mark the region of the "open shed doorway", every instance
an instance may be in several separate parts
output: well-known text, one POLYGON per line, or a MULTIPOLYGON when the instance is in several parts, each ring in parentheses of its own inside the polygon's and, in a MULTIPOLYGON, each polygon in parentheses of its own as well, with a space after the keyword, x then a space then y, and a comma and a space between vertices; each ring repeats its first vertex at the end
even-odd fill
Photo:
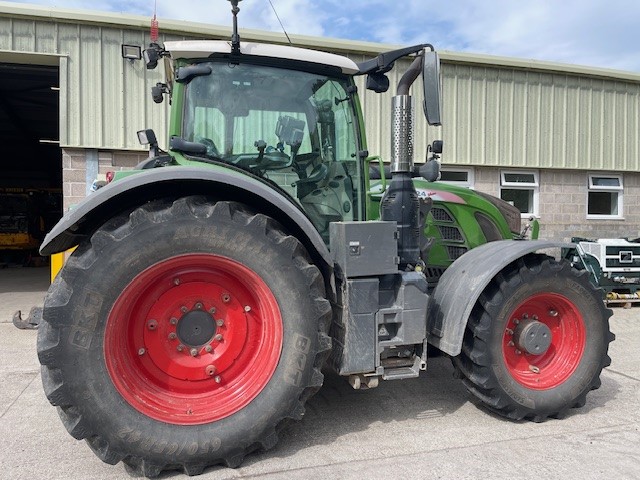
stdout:
POLYGON ((30 289, 48 284, 49 274, 48 259, 38 256, 38 248, 45 235, 62 216, 62 157, 59 141, 59 67, 8 63, 0 63, 0 143, 2 147, 0 158, 0 276, 0 295, 18 293, 18 290, 6 292, 14 286, 19 290, 20 280, 26 273, 32 279, 30 289))

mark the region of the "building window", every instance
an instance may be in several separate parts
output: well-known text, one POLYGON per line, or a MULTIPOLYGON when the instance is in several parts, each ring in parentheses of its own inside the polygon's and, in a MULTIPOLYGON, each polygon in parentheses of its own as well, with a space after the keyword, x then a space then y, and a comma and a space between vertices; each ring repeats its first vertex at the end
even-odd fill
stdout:
POLYGON ((475 180, 474 175, 474 168, 460 168, 442 167, 440 172, 441 174, 439 181, 443 183, 451 184, 473 189, 475 180))
POLYGON ((523 217, 528 217, 532 215, 538 216, 539 180, 539 176, 538 171, 501 170, 500 194, 500 198, 510 203, 520 210, 523 217))
POLYGON ((623 182, 622 175, 614 175, 588 174, 587 218, 594 219, 599 219, 622 218, 623 206, 623 182))

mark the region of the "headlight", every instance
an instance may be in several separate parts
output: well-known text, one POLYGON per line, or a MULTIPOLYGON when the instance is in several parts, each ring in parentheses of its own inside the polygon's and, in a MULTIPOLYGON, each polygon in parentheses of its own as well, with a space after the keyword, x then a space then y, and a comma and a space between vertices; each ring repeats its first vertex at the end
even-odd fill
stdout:
POLYGON ((521 231, 521 213, 518 208, 501 199, 485 193, 476 191, 477 194, 491 203, 498 209, 504 218, 511 232, 519 235, 521 231))

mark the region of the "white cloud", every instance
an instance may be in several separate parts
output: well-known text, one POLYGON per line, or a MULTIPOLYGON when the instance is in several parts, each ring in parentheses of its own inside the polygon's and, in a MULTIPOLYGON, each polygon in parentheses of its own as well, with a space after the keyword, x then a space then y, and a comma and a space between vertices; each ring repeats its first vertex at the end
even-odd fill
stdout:
MULTIPOLYGON (((638 28, 640 21, 640 3, 627 0, 599 0, 588 2, 577 0, 566 0, 562 2, 551 0, 524 0, 518 1, 496 0, 481 2, 470 0, 457 0, 454 8, 433 10, 432 18, 449 29, 444 36, 447 40, 446 48, 493 54, 634 70, 640 70, 640 57, 637 52, 638 28)), ((411 16, 425 16, 428 8, 421 2, 413 1, 411 16)))
MULTIPOLYGON (((159 0, 158 5, 158 15, 160 19, 165 18, 196 21, 218 25, 231 25, 231 7, 229 2, 222 0, 213 1, 209 0, 192 0, 185 4, 171 0, 159 0)), ((287 32, 316 36, 324 36, 324 31, 322 25, 327 16, 315 3, 309 0, 271 0, 287 32)), ((239 24, 240 29, 249 28, 276 31, 283 31, 269 2, 265 1, 245 1, 240 3, 239 24)))

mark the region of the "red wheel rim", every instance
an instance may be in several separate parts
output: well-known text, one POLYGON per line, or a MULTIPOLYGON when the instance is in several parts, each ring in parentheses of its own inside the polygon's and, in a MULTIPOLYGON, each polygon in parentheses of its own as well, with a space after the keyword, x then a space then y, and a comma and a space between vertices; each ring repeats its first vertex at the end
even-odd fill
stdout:
POLYGON ((586 340, 586 331, 583 319, 577 307, 568 299, 560 294, 545 293, 529 297, 514 310, 507 324, 503 337, 503 358, 510 375, 519 383, 528 388, 539 390, 551 389, 564 383, 576 370, 584 352, 586 340), (520 347, 517 337, 518 327, 524 321, 535 321, 547 327, 551 337, 550 345, 543 353, 538 355, 529 353, 520 347))
POLYGON ((135 277, 125 288, 116 301, 107 320, 104 343, 104 353, 107 370, 117 390, 132 407, 147 416, 167 423, 185 425, 202 424, 222 419, 244 408, 262 391, 276 369, 282 348, 283 326, 278 304, 270 289, 256 273, 230 258, 207 254, 194 254, 173 257, 151 266, 135 277))

